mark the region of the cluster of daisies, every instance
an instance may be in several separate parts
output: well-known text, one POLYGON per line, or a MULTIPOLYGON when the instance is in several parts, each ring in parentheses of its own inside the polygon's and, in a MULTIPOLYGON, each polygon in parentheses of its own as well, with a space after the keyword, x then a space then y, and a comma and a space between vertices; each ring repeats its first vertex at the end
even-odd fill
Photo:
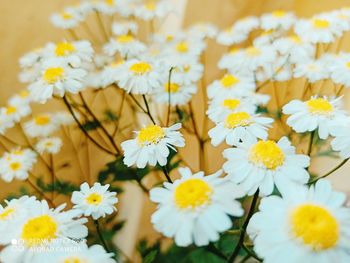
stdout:
POLYGON ((69 210, 65 210, 66 204, 53 208, 44 200, 39 200, 32 196, 25 196, 7 201, 5 206, 0 206, 0 245, 5 247, 0 253, 0 262, 7 262, 39 263, 46 262, 93 262, 91 263, 104 262, 109 263, 116 262, 113 258, 113 254, 108 252, 100 245, 96 245, 88 246, 86 240, 88 233, 88 229, 86 225, 90 216, 93 220, 97 220, 116 211, 115 205, 118 201, 115 192, 108 191, 109 185, 102 185, 96 182, 91 188, 86 182, 80 186, 80 191, 73 192, 71 202, 75 205, 69 210))
MULTIPOLYGON (((299 19, 291 12, 279 10, 257 17, 253 16, 241 19, 223 31, 209 23, 200 23, 181 31, 166 35, 153 32, 146 41, 139 35, 139 21, 148 21, 154 26, 156 21, 165 17, 174 10, 169 0, 93 0, 80 3, 52 16, 52 23, 57 27, 67 30, 74 39, 48 44, 27 54, 20 59, 20 81, 28 85, 27 90, 13 97, 0 112, 0 133, 4 136, 6 130, 18 125, 35 144, 6 151, 0 161, 0 177, 9 183, 14 178, 26 180, 41 153, 57 154, 62 146, 62 140, 51 135, 62 126, 72 124, 72 118, 62 113, 32 115, 30 102, 45 103, 53 98, 62 99, 69 105, 69 99, 89 89, 102 90, 114 87, 148 115, 150 122, 136 131, 134 138, 122 141, 123 161, 127 167, 161 167, 167 179, 163 185, 150 190, 150 200, 158 205, 151 219, 154 228, 180 246, 206 246, 220 239, 220 235, 235 227, 234 220, 240 218, 246 222, 239 234, 242 242, 247 232, 253 243, 251 254, 267 263, 288 262, 348 262, 350 258, 350 209, 345 206, 346 195, 335 191, 326 179, 316 180, 310 177, 309 169, 314 141, 323 139, 346 162, 350 155, 350 114, 343 109, 341 96, 350 83, 350 53, 339 52, 341 39, 350 29, 350 9, 346 8, 316 15, 308 19, 299 19), (223 144, 226 148, 222 154, 225 160, 222 169, 208 176, 204 170, 194 174, 189 167, 178 168, 180 178, 172 181, 167 169, 170 153, 186 146, 182 131, 187 121, 175 119, 173 112, 186 111, 198 90, 199 82, 204 76, 204 53, 209 39, 228 48, 217 63, 222 75, 203 89, 208 101, 206 116, 213 123, 202 142, 216 147, 223 144), (303 80, 300 90, 301 96, 279 105, 277 84, 283 82, 286 87, 295 79, 303 80), (100 42, 78 39, 76 31, 84 29, 91 33, 87 20, 94 18, 98 23, 104 40, 100 42), (291 134, 299 136, 310 135, 310 146, 307 154, 298 150, 291 134), (271 131, 277 122, 291 130, 277 140, 271 139, 271 131), (167 125, 150 113, 159 105, 169 110, 167 125), (251 210, 245 220, 241 200, 252 195, 253 200, 251 210), (266 114, 262 111, 274 98, 279 112, 266 114), (274 85, 275 95, 260 93, 268 83, 274 85), (107 28, 105 16, 120 19, 107 28), (31 119, 21 126, 21 121, 29 115, 31 119), (259 198, 259 211, 255 213, 255 205, 259 198)), ((51 262, 114 262, 113 255, 97 244, 89 248, 83 240, 87 237, 86 216, 95 221, 115 212, 116 193, 108 191, 108 185, 82 183, 80 191, 72 192, 71 202, 75 206, 70 210, 64 210, 65 205, 50 209, 47 203, 27 196, 9 201, 5 207, 0 206, 0 244, 6 247, 0 253, 0 261, 7 262, 51 262), (66 253, 61 251, 73 247, 78 251, 66 253)), ((238 252, 243 244, 239 243, 231 249, 238 252)), ((229 260, 233 263, 237 253, 233 253, 229 260)))

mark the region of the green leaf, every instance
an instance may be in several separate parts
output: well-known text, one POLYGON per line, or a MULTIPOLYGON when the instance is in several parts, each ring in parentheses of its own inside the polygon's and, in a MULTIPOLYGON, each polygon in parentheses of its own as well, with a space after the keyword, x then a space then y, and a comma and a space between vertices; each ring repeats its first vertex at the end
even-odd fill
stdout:
POLYGON ((57 192, 57 193, 69 196, 73 193, 71 192, 78 191, 79 189, 79 187, 75 185, 70 182, 61 181, 56 181, 54 185, 53 183, 46 184, 41 177, 36 180, 36 182, 37 186, 44 192, 57 192))
POLYGON ((82 124, 83 129, 86 131, 91 131, 96 129, 100 127, 100 123, 97 121, 86 121, 86 122, 82 124))
POLYGON ((158 253, 158 250, 154 250, 150 251, 143 259, 142 262, 145 263, 150 263, 154 262, 155 259, 158 253))
POLYGON ((118 120, 118 118, 117 114, 115 114, 112 110, 108 109, 104 111, 105 120, 108 121, 109 121, 113 122, 118 120))

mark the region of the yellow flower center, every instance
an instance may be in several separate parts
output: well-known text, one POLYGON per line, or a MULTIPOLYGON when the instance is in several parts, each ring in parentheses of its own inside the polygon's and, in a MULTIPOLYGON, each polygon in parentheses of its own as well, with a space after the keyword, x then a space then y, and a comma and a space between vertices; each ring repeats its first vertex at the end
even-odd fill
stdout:
POLYGON ((44 73, 43 78, 47 83, 52 84, 53 84, 61 79, 63 79, 62 78, 64 74, 64 69, 61 67, 54 67, 52 68, 48 68, 44 73))
POLYGON ((206 182, 200 179, 188 179, 178 185, 174 192, 174 197, 175 203, 178 208, 185 209, 189 208, 194 209, 194 208, 208 204, 210 202, 213 190, 206 182))
POLYGON ((15 171, 19 170, 21 167, 21 163, 17 162, 11 162, 13 163, 9 163, 11 164, 9 165, 12 170, 15 171))
POLYGON ((188 52, 189 48, 187 43, 183 41, 184 42, 179 42, 176 46, 176 50, 181 53, 185 53, 188 52))
POLYGON ((165 133, 163 129, 160 126, 156 125, 149 125, 149 126, 142 128, 139 132, 137 138, 138 141, 141 145, 156 144, 162 139, 165 137, 165 133))
POLYGON ((230 88, 238 83, 239 83, 239 79, 234 76, 230 74, 226 74, 220 81, 223 87, 226 88, 230 88))
POLYGON ((133 64, 130 68, 130 70, 134 72, 134 73, 138 75, 142 75, 152 70, 152 66, 149 64, 145 62, 140 62, 133 64))
POLYGON ((225 99, 222 104, 224 107, 230 110, 233 110, 237 108, 240 104, 240 100, 236 99, 225 99))
POLYGON ((114 4, 114 0, 105 0, 105 3, 110 6, 113 6, 114 4))
POLYGON ((35 246, 51 240, 56 238, 57 228, 57 224, 53 218, 51 216, 47 215, 43 215, 34 218, 27 221, 23 227, 21 237, 27 246, 35 246))
POLYGON ((346 67, 350 69, 350 62, 347 62, 346 65, 346 67))
POLYGON ((62 12, 61 15, 61 16, 64 20, 68 20, 73 18, 74 17, 70 14, 66 12, 62 12))
POLYGON ((126 34, 128 35, 121 35, 116 38, 117 42, 124 44, 127 43, 134 41, 134 37, 132 35, 126 34))
POLYGON ((189 65, 185 65, 183 66, 183 70, 186 74, 187 73, 191 70, 191 66, 189 65))
POLYGON ((29 96, 29 92, 26 90, 22 90, 19 94, 19 96, 23 98, 27 98, 29 96))
POLYGON ((17 112, 17 108, 12 106, 8 106, 6 109, 6 114, 9 115, 13 114, 17 112))
POLYGON ((171 42, 174 38, 174 36, 172 35, 167 35, 165 39, 166 39, 167 42, 171 42))
POLYGON ((329 28, 330 24, 329 21, 322 19, 314 19, 312 22, 314 27, 318 29, 324 29, 329 28))
POLYGON ((34 118, 34 121, 36 125, 38 125, 43 126, 48 124, 49 122, 50 124, 50 118, 49 116, 41 115, 43 116, 38 116, 34 118))
POLYGON ((70 258, 66 258, 63 262, 64 263, 87 263, 87 261, 83 259, 84 260, 77 258, 79 257, 68 257, 70 258))
POLYGON ((229 49, 229 53, 232 54, 234 54, 238 52, 239 50, 239 48, 235 47, 233 47, 229 49))
POLYGON ((226 127, 232 129, 241 126, 248 126, 251 122, 251 117, 248 113, 244 112, 235 112, 230 114, 226 117, 225 124, 226 127))
POLYGON ((289 35, 289 39, 293 41, 293 42, 297 44, 301 44, 302 42, 301 38, 299 36, 295 35, 291 35, 290 37, 289 35))
POLYGON ((76 49, 74 45, 68 42, 61 42, 56 45, 55 52, 56 56, 66 56, 74 52, 76 49))
POLYGON ((331 248, 335 246, 339 238, 339 226, 337 221, 331 213, 325 209, 319 206, 310 204, 305 204, 298 207, 292 212, 291 217, 292 230, 295 236, 303 241, 305 245, 311 246, 315 250, 323 250, 331 248))
POLYGON ((285 16, 286 14, 286 12, 282 10, 276 10, 272 12, 272 16, 276 17, 277 18, 281 18, 285 16))
POLYGON ((3 210, 0 214, 0 220, 6 220, 9 216, 15 212, 15 209, 11 208, 12 207, 7 207, 7 208, 3 210))
POLYGON ((267 141, 260 141, 253 146, 250 151, 249 158, 249 159, 252 163, 260 165, 264 165, 267 169, 275 170, 279 166, 283 165, 285 158, 285 156, 283 152, 277 144, 276 142, 269 140, 267 141))
POLYGON ((309 112, 313 114, 327 114, 333 112, 334 109, 333 108, 332 104, 328 101, 322 98, 315 98, 317 99, 312 99, 306 102, 306 104, 308 107, 309 112))
POLYGON ((99 205, 102 201, 102 196, 99 194, 95 193, 91 193, 86 199, 86 202, 91 205, 99 205))
POLYGON ((246 48, 245 52, 250 56, 257 56, 261 54, 261 50, 255 47, 250 47, 246 48))
POLYGON ((178 84, 174 83, 170 83, 170 84, 169 86, 167 82, 164 86, 166 92, 175 93, 177 93, 179 91, 180 87, 178 84))
POLYGON ((146 9, 150 11, 154 11, 156 8, 156 4, 152 1, 150 2, 149 2, 144 5, 146 9))

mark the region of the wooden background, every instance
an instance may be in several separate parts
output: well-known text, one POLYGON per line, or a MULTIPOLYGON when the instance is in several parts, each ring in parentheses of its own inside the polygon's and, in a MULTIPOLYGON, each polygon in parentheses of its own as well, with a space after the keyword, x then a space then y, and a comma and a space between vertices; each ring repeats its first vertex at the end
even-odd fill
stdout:
MULTIPOLYGON (((16 80, 19 69, 17 61, 22 54, 38 47, 49 41, 59 41, 65 36, 62 31, 54 28, 49 21, 49 15, 65 6, 77 2, 73 0, 0 0, 0 33, 1 37, 0 46, 0 104, 4 105, 11 94, 25 87, 16 80)), ((298 16, 307 17, 316 13, 350 5, 350 0, 227 0, 187 0, 174 0, 179 6, 179 14, 169 21, 166 28, 177 28, 182 25, 188 25, 194 22, 207 21, 212 22, 222 28, 232 24, 236 19, 248 15, 257 15, 277 9, 293 10, 298 16)), ((124 252, 131 256, 133 252, 134 245, 136 240, 145 236, 157 237, 149 222, 149 217, 154 208, 134 186, 130 185, 119 206, 121 217, 127 218, 131 221, 117 241, 124 252), (121 203, 128 202, 130 208, 125 209, 121 203)), ((332 180, 337 188, 344 191, 350 192, 349 165, 332 176, 332 180)), ((219 74, 215 67, 217 59, 223 50, 216 47, 215 50, 209 50, 207 64, 209 68, 208 82, 219 74)), ((0 198, 16 187, 16 183, 6 184, 0 181, 0 198)), ((97 171, 106 160, 101 157, 96 162, 96 168, 92 171, 97 171)), ((210 161, 209 168, 214 168, 216 161, 213 156, 209 156, 210 161)), ((324 166, 326 170, 335 164, 331 162, 324 162, 319 166, 324 166)), ((346 41, 342 44, 346 47, 350 42, 346 41)), ((55 104, 49 107, 60 107, 55 104)), ((193 158, 188 151, 189 158, 193 158)))

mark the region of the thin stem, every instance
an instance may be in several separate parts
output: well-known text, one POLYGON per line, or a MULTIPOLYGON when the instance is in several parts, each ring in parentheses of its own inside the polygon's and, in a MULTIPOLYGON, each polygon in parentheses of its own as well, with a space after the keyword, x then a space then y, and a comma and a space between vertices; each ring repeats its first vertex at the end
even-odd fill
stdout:
POLYGON ((338 165, 322 176, 321 176, 314 180, 308 183, 308 185, 314 184, 315 183, 319 180, 323 178, 326 178, 327 177, 339 169, 344 165, 345 165, 350 158, 346 158, 348 159, 345 159, 338 165))
POLYGON ((78 40, 79 38, 73 29, 68 29, 68 31, 70 35, 73 39, 74 40, 78 40))
POLYGON ((261 262, 263 261, 252 251, 243 243, 242 247, 250 257, 252 257, 258 261, 261 262))
POLYGON ((102 244, 105 250, 109 253, 110 253, 110 249, 109 249, 105 240, 103 237, 98 220, 94 220, 94 224, 99 237, 102 244))
POLYGON ((312 151, 312 147, 316 131, 317 130, 315 130, 311 132, 310 137, 308 149, 307 155, 310 156, 312 151))
POLYGON ((170 89, 171 85, 171 80, 172 72, 174 68, 175 67, 171 67, 169 71, 168 82, 168 107, 167 114, 166 125, 168 128, 170 119, 171 103, 171 93, 170 89))
POLYGON ((80 92, 79 91, 79 95, 81 99, 84 106, 84 107, 94 120, 98 125, 98 126, 106 136, 118 154, 122 153, 121 152, 121 151, 116 144, 113 138, 94 113, 90 108, 84 98, 82 93, 80 92))
POLYGON ((124 104, 126 97, 126 93, 123 89, 122 93, 123 91, 122 95, 122 99, 120 107, 118 113, 118 121, 112 134, 113 139, 114 138, 118 131, 120 126, 122 112, 123 110, 124 104))
POLYGON ((257 190, 253 197, 253 198, 248 214, 246 219, 242 227, 242 230, 240 235, 239 240, 235 248, 228 261, 229 263, 233 263, 238 255, 241 248, 242 248, 246 232, 247 227, 251 218, 253 214, 258 200, 259 194, 259 190, 257 190))
POLYGON ((73 110, 66 97, 67 96, 63 96, 63 100, 70 113, 80 129, 91 142, 100 149, 109 154, 115 156, 115 153, 106 148, 101 145, 92 137, 89 134, 85 129, 75 114, 73 110))
POLYGON ((53 154, 50 154, 49 158, 50 160, 51 173, 52 187, 52 200, 54 199, 55 187, 56 183, 55 176, 56 178, 54 166, 54 161, 53 154))
POLYGON ((129 94, 132 99, 139 108, 146 114, 147 114, 147 110, 143 108, 143 107, 134 96, 130 93, 131 94, 129 94))
POLYGON ((109 37, 108 38, 108 34, 103 23, 102 18, 99 12, 97 11, 95 12, 97 19, 98 23, 100 27, 104 37, 104 40, 107 41, 109 37))
POLYGON ((218 248, 217 249, 213 243, 209 243, 209 245, 205 247, 206 250, 212 253, 220 258, 224 260, 227 260, 227 258, 218 248))
POLYGON ((145 95, 142 95, 147 111, 147 114, 151 120, 154 125, 156 124, 156 123, 152 115, 151 114, 149 106, 145 95))
POLYGON ((44 197, 44 199, 48 202, 50 206, 54 208, 56 207, 52 200, 45 195, 36 185, 29 180, 29 177, 26 181, 33 189, 43 197, 44 197))
POLYGON ((169 183, 173 183, 173 181, 171 179, 166 167, 165 166, 161 166, 163 172, 166 178, 169 183))

